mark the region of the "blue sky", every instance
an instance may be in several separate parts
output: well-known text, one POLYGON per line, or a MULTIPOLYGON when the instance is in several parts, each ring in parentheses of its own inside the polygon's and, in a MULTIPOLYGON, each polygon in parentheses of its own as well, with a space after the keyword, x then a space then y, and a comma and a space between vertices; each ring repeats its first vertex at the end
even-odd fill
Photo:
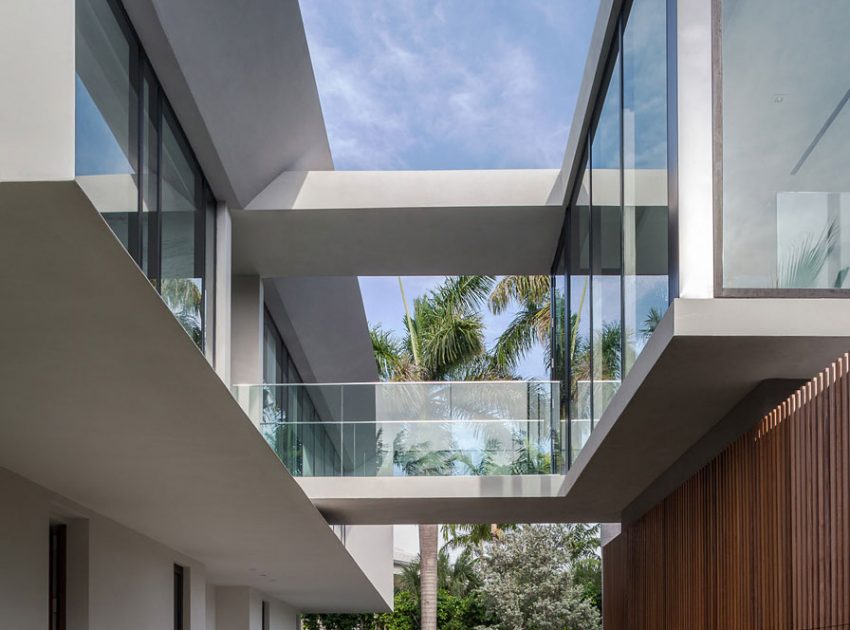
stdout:
MULTIPOLYGON (((379 170, 513 168, 558 168, 561 164, 599 0, 301 0, 301 7, 336 170, 379 170)), ((359 278, 368 321, 401 332, 403 310, 396 277, 359 278)), ((536 348, 517 369, 526 378, 546 378, 542 348, 536 348)), ((440 284, 441 277, 404 278, 409 301, 440 284)), ((512 318, 511 312, 498 317, 485 313, 488 340, 491 344, 512 318)))
POLYGON ((336 169, 542 168, 560 166, 585 61, 598 0, 301 0, 301 7, 336 169))

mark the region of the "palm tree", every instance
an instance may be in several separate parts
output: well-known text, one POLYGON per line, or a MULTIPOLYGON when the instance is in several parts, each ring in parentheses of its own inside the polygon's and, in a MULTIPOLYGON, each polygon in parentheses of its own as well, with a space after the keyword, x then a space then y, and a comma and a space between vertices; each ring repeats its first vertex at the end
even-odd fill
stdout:
POLYGON ((500 540, 504 536, 504 532, 516 528, 516 524, 504 523, 497 524, 450 524, 442 526, 442 533, 444 541, 448 547, 464 549, 464 553, 475 547, 480 547, 485 543, 500 540))
POLYGON ((551 285, 550 276, 505 276, 496 283, 489 298, 489 305, 491 312, 498 315, 506 311, 513 304, 517 304, 519 308, 511 322, 496 342, 493 353, 497 365, 506 369, 513 369, 521 358, 537 343, 541 344, 544 348, 547 364, 551 365, 551 353, 549 341, 551 332, 552 314, 550 291, 551 285))
MULTIPOLYGON (((819 235, 809 233, 799 242, 785 249, 779 259, 778 263, 777 284, 778 288, 813 288, 817 286, 820 275, 839 244, 839 229, 837 223, 833 219, 819 235)), ((848 273, 848 267, 843 267, 836 272, 832 282, 832 288, 842 288, 848 273)))
POLYGON ((161 285, 162 298, 176 318, 198 347, 202 347, 202 317, 203 295, 199 284, 196 280, 181 278, 163 278, 161 285))
MULTIPOLYGON (((489 276, 456 276, 447 278, 440 286, 414 301, 412 313, 409 309, 401 277, 398 282, 405 313, 403 339, 399 341, 390 333, 378 327, 370 331, 379 373, 382 379, 393 381, 425 380, 430 381, 453 380, 475 376, 482 380, 512 375, 496 362, 486 349, 483 319, 480 312, 492 290, 495 280, 489 276)), ((420 594, 421 630, 436 630, 438 562, 438 525, 422 523, 419 527, 420 561, 421 567, 420 594)), ((445 473, 454 467, 454 454, 429 451, 426 444, 406 446, 404 434, 400 434, 393 462, 407 474, 428 475, 445 473)))
MULTIPOLYGON (((480 585, 480 579, 475 569, 476 559, 471 549, 464 549, 452 564, 448 550, 444 546, 437 555, 438 590, 446 592, 457 597, 466 597, 480 585)), ((399 589, 415 595, 419 595, 421 588, 421 556, 404 567, 399 580, 399 589)))

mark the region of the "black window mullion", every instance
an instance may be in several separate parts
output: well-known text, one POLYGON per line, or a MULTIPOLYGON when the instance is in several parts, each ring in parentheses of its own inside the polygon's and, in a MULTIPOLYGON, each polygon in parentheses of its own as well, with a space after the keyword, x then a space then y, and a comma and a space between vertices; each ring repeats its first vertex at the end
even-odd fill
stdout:
POLYGON ((619 174, 620 200, 620 250, 619 255, 620 277, 620 343, 619 376, 621 383, 625 376, 626 357, 625 296, 625 224, 624 155, 624 81, 625 53, 623 43, 623 37, 625 17, 625 13, 621 13, 619 20, 618 34, 619 62, 620 66, 619 71, 619 174))
POLYGON ((571 223, 574 210, 574 202, 570 201, 567 211, 567 218, 564 229, 564 276, 565 286, 564 323, 565 331, 563 367, 564 373, 564 382, 565 392, 561 392, 565 400, 566 420, 566 469, 570 468, 572 464, 572 361, 572 293, 571 289, 572 263, 572 257, 569 252, 572 242, 572 232, 571 223))
POLYGON ((594 222, 597 214, 594 209, 593 188, 592 133, 586 137, 587 153, 587 161, 586 170, 588 174, 588 266, 589 288, 588 295, 589 299, 588 318, 589 325, 588 352, 589 393, 590 431, 594 429, 595 422, 594 407, 594 389, 595 385, 594 366, 594 300, 594 238, 594 222))
POLYGON ((144 248, 144 187, 145 183, 144 174, 145 141, 144 100, 145 96, 143 87, 144 83, 144 74, 145 68, 144 55, 140 44, 136 46, 135 67, 132 72, 131 87, 135 83, 137 110, 136 123, 137 127, 133 135, 137 144, 136 150, 137 158, 137 225, 135 230, 136 254, 134 258, 143 271, 145 255, 144 248))
POLYGON ((151 259, 151 265, 157 291, 161 292, 162 286, 162 209, 162 202, 163 154, 163 123, 164 111, 162 90, 157 80, 156 84, 157 90, 155 105, 156 109, 155 116, 157 131, 157 173, 155 218, 152 223, 155 233, 149 236, 154 245, 154 254, 151 259))

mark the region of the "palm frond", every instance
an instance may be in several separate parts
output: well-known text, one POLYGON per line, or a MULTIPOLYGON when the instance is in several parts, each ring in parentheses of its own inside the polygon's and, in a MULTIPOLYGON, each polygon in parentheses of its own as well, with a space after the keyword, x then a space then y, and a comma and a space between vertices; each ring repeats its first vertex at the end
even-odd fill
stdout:
POLYGON ((538 314, 536 310, 524 309, 517 313, 499 337, 492 350, 494 362, 499 369, 514 369, 521 360, 533 347, 538 340, 537 320, 538 314))
POLYGON ((827 261, 837 245, 838 239, 837 224, 833 220, 818 236, 810 232, 799 242, 787 248, 783 253, 778 263, 777 283, 779 288, 812 288, 817 286, 818 279, 827 261))
POLYGON ((541 275, 533 276, 521 276, 511 275, 504 277, 497 282, 489 298, 489 304, 491 311, 495 314, 499 314, 505 311, 510 304, 515 302, 521 305, 536 304, 541 304, 548 302, 551 283, 550 277, 541 275))
POLYGON ((448 278, 432 293, 431 297, 438 308, 455 310, 467 313, 476 312, 485 304, 495 281, 494 276, 454 276, 448 278))

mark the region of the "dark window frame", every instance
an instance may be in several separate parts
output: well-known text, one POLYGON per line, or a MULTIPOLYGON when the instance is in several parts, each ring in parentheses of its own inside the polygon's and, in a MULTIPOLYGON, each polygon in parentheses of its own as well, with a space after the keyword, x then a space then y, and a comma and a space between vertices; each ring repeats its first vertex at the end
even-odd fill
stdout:
POLYGON ((186 572, 184 567, 175 563, 173 566, 173 596, 174 630, 184 630, 185 624, 185 602, 186 572))
MULTIPOLYGON (((604 62, 599 62, 592 90, 596 90, 591 98, 583 120, 581 137, 576 153, 581 158, 574 162, 569 178, 563 220, 550 273, 553 296, 559 258, 564 255, 565 308, 563 326, 569 326, 571 315, 571 295, 572 253, 568 250, 571 242, 572 215, 583 178, 583 170, 587 170, 589 218, 589 274, 592 278, 593 254, 592 142, 610 82, 610 75, 623 46, 623 39, 634 0, 625 0, 619 3, 615 1, 611 14, 616 14, 606 35, 607 40, 604 49, 604 62)), ((678 190, 678 138, 677 63, 676 27, 677 21, 676 0, 665 0, 666 48, 667 192, 667 247, 668 307, 679 295, 678 190)), ((566 433, 567 439, 565 462, 568 470, 572 465, 572 406, 571 395, 572 364, 568 341, 564 353, 565 366, 563 386, 566 391, 567 403, 566 433)), ((623 60, 621 55, 619 83, 620 96, 619 119, 620 145, 620 171, 621 257, 623 250, 623 237, 622 220, 624 204, 623 158, 624 146, 623 94, 624 84, 623 60)), ((625 324, 623 290, 624 267, 621 260, 621 286, 620 351, 621 371, 624 367, 625 324)), ((593 327, 593 282, 589 286, 589 324, 592 335, 593 327)), ((590 417, 592 428, 594 423, 593 394, 590 399, 590 417)), ((588 370, 593 374, 593 353, 590 352, 588 370)), ((554 339, 558 325, 553 319, 551 330, 554 339)), ((556 377, 553 365, 550 378, 556 377)), ((723 0, 711 0, 716 4, 723 0)))
POLYGON ((216 207, 218 202, 173 107, 170 102, 145 51, 143 44, 123 4, 117 0, 104 0, 126 38, 131 54, 128 101, 136 108, 131 111, 131 132, 129 151, 136 163, 137 193, 137 207, 128 224, 127 252, 147 276, 158 293, 162 291, 162 170, 163 123, 168 115, 172 118, 174 130, 187 152, 187 156, 200 173, 199 190, 194 191, 198 201, 194 229, 194 271, 200 271, 202 298, 200 310, 200 351, 212 361, 214 357, 215 331, 207 325, 215 325, 207 315, 215 312, 215 295, 208 290, 215 282, 215 277, 207 279, 208 268, 215 270, 215 238, 208 244, 207 232, 211 224, 212 234, 216 234, 216 207), (146 78, 150 81, 155 109, 153 113, 157 136, 156 143, 156 207, 144 213, 145 191, 144 159, 148 150, 145 132, 145 96, 143 88, 146 78), (143 223, 146 219, 148 224, 146 253, 144 251, 144 234, 143 223), (207 194, 213 200, 212 211, 206 206, 207 194), (212 255, 212 264, 207 263, 212 255))
POLYGON ((67 619, 67 525, 60 523, 51 523, 49 529, 49 563, 48 578, 49 582, 48 595, 48 613, 49 621, 48 626, 49 630, 65 630, 67 619))

